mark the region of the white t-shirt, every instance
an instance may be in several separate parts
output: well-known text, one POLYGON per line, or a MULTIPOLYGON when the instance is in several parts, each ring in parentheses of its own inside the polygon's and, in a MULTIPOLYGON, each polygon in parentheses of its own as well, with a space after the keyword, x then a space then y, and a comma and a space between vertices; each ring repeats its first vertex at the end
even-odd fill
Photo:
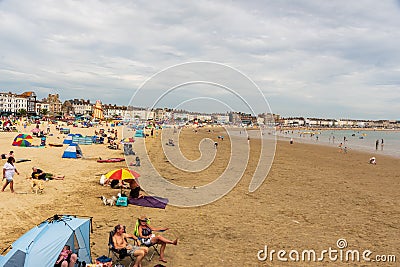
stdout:
POLYGON ((105 175, 101 175, 100 182, 101 185, 105 185, 104 184, 106 180, 106 176, 105 175))
POLYGON ((6 162, 4 165, 3 169, 5 169, 5 178, 8 179, 12 179, 15 173, 15 168, 16 170, 15 166, 11 165, 10 163, 6 162))

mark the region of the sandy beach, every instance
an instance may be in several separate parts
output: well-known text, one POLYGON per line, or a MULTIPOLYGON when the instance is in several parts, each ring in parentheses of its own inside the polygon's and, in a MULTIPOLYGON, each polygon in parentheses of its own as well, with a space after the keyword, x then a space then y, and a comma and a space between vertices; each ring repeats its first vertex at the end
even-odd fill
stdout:
MULTIPOLYGON (((132 232, 137 216, 144 214, 151 218, 154 226, 171 228, 162 234, 171 239, 180 238, 177 246, 168 245, 166 249, 167 266, 373 266, 377 263, 332 261, 327 255, 322 262, 281 262, 276 258, 260 261, 256 254, 267 245, 269 250, 314 250, 318 253, 331 247, 337 250, 337 239, 345 239, 348 245, 346 249, 373 251, 371 258, 377 255, 396 255, 398 262, 400 255, 400 159, 378 156, 376 165, 368 164, 369 154, 351 150, 348 154, 339 153, 338 149, 325 146, 278 141, 274 161, 267 178, 258 190, 253 193, 248 193, 248 186, 258 161, 260 140, 254 139, 250 141, 251 153, 244 176, 231 192, 217 201, 204 206, 192 208, 181 208, 168 205, 164 210, 130 205, 126 207, 114 207, 104 206, 98 197, 102 195, 109 197, 120 191, 99 185, 100 175, 117 168, 125 167, 127 163, 96 163, 97 158, 123 157, 123 150, 109 150, 106 145, 80 145, 85 158, 79 159, 61 159, 65 147, 26 148, 10 146, 17 133, 0 133, 1 154, 15 150, 16 159, 28 159, 32 161, 15 164, 21 175, 14 176, 16 194, 10 193, 9 187, 0 196, 0 235, 3 250, 28 230, 54 214, 69 214, 93 217, 93 232, 91 236, 92 259, 108 254, 108 233, 118 223, 126 224, 128 232, 132 232), (32 194, 26 177, 30 175, 32 166, 37 166, 47 172, 65 176, 65 180, 53 180, 46 182, 43 194, 32 194)), ((208 138, 219 142, 216 158, 210 167, 196 174, 184 172, 172 166, 162 153, 160 135, 145 140, 151 162, 167 180, 182 186, 203 185, 215 180, 226 169, 230 156, 230 138, 218 141, 217 136, 224 133, 222 129, 213 128, 211 132, 202 128, 196 134, 190 128, 182 131, 179 141, 182 152, 188 159, 197 159, 200 155, 198 148, 200 139, 208 138)), ((62 143, 64 135, 57 133, 53 124, 50 131, 55 135, 48 137, 47 143, 62 143)), ((95 128, 71 128, 71 132, 86 135, 93 135, 95 128)), ((156 258, 151 261, 143 260, 143 266, 153 266, 159 263, 156 258)), ((141 179, 146 179, 145 166, 134 169, 141 174, 141 179)), ((381 266, 394 266, 398 263, 381 263, 381 266)), ((39 139, 35 139, 33 144, 40 144, 39 139)), ((33 126, 25 130, 27 134, 33 126)))

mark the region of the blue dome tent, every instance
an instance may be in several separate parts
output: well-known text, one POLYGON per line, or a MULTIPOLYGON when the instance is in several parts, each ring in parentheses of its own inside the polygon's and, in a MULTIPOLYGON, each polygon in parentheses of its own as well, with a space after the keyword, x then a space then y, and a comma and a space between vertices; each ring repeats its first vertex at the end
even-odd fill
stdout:
POLYGON ((78 144, 72 143, 65 149, 65 150, 62 156, 62 158, 82 158, 83 156, 82 152, 78 144))
POLYGON ((28 231, 12 244, 12 249, 4 256, 0 256, 0 267, 34 267, 38 266, 47 267, 53 267, 58 258, 61 251, 65 245, 69 245, 72 251, 78 255, 78 260, 81 262, 91 263, 90 239, 91 223, 91 218, 77 218, 76 216, 64 215, 55 215, 28 231))

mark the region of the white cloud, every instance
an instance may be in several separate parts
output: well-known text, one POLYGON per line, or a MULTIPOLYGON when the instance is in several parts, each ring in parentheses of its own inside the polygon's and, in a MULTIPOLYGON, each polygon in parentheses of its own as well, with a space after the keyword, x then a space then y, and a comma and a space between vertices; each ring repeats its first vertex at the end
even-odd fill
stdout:
MULTIPOLYGON (((96 99, 101 95, 103 102, 125 105, 132 93, 150 76, 169 66, 193 60, 206 60, 224 63, 241 70, 256 82, 268 98, 273 111, 285 115, 335 116, 355 117, 400 119, 398 115, 399 105, 393 99, 400 99, 400 62, 399 2, 393 1, 376 1, 372 0, 352 1, 240 1, 236 2, 216 1, 103 1, 99 0, 79 1, 16 1, 0 1, 0 91, 18 91, 32 89, 42 97, 51 92, 59 93, 63 99, 74 98, 96 99)), ((256 112, 264 112, 263 107, 254 106, 256 112)), ((218 93, 208 89, 204 93, 218 93)), ((185 95, 190 96, 193 92, 187 91, 185 95)), ((249 92, 249 99, 255 95, 249 92)))

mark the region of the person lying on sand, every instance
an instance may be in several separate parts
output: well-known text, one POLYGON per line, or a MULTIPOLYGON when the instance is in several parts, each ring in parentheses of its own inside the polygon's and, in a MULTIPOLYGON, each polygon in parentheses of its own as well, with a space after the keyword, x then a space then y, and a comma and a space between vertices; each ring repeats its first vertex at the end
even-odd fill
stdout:
POLYGON ((32 172, 31 176, 33 179, 46 180, 53 180, 51 179, 58 180, 62 180, 66 177, 64 176, 56 176, 50 173, 46 173, 42 171, 44 170, 39 169, 36 167, 32 167, 32 172))

